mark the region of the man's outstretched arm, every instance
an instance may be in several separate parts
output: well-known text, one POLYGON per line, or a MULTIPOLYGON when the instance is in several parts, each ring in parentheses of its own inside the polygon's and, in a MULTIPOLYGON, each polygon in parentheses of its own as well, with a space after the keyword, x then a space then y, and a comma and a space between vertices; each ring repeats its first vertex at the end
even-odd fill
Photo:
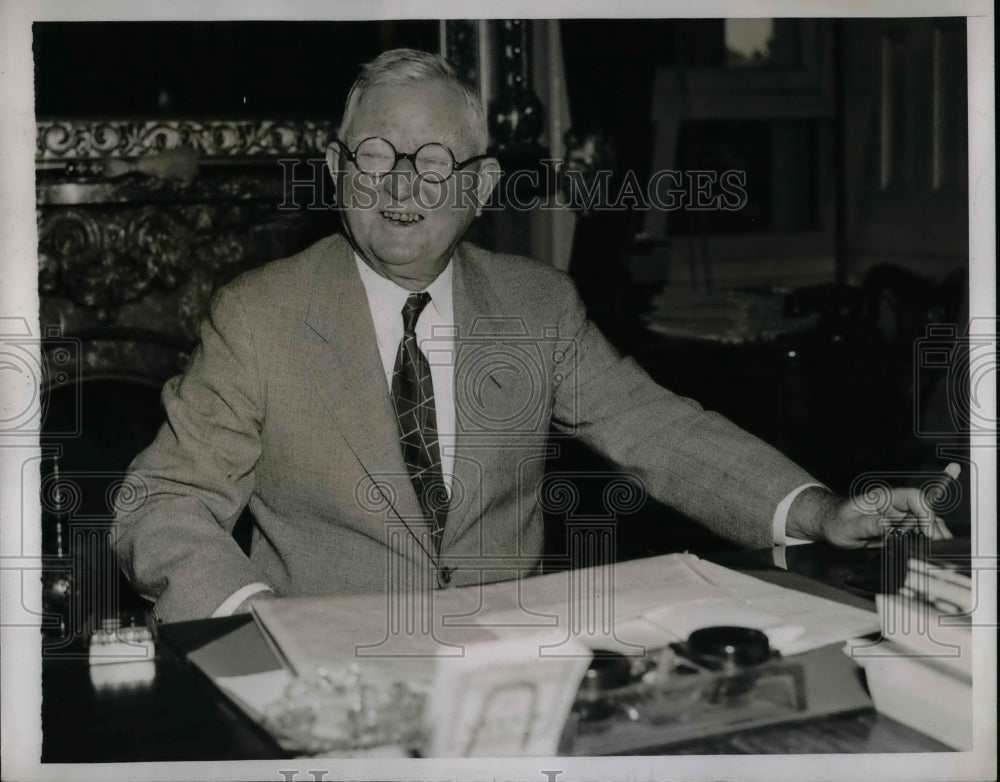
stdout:
POLYGON ((225 288, 214 300, 210 316, 202 326, 200 343, 184 376, 168 381, 161 396, 168 418, 154 442, 133 461, 127 481, 128 502, 120 501, 116 524, 116 548, 124 571, 140 594, 155 602, 154 613, 163 622, 210 616, 235 592, 265 580, 230 534, 255 485, 253 470, 261 452, 260 425, 265 402, 250 320, 235 288, 225 288))
POLYGON ((839 547, 859 547, 884 535, 886 522, 926 522, 933 538, 951 537, 944 524, 929 511, 918 489, 897 488, 892 491, 892 510, 884 514, 867 512, 851 500, 833 494, 780 452, 722 417, 660 387, 631 359, 620 357, 584 314, 583 306, 569 286, 560 333, 572 335, 573 354, 567 363, 574 374, 557 389, 554 415, 558 426, 575 430, 587 443, 639 478, 652 495, 720 535, 747 547, 759 548, 782 543, 787 539, 824 540, 839 547))

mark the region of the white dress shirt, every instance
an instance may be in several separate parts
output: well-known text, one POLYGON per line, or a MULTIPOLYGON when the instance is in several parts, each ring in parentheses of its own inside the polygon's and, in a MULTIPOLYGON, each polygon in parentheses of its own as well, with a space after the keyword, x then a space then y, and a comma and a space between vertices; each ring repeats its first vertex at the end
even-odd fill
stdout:
MULTIPOLYGON (((452 289, 453 269, 450 263, 426 290, 431 300, 421 313, 415 327, 418 346, 429 362, 434 392, 434 402, 443 480, 450 494, 454 461, 456 418, 454 399, 454 370, 455 328, 452 289)), ((398 349, 403 336, 402 309, 411 291, 378 274, 355 254, 355 259, 367 296, 387 385, 387 392, 391 392, 391 383, 398 349)))
MULTIPOLYGON (((453 293, 453 268, 450 263, 426 290, 432 298, 419 316, 415 329, 419 347, 427 358, 431 369, 443 480, 450 494, 454 461, 456 418, 454 399, 454 356, 456 328, 454 322, 453 293)), ((398 348, 403 336, 402 308, 407 298, 412 292, 379 275, 355 253, 355 260, 367 297, 386 380, 387 393, 391 393, 391 382, 398 348)), ((775 547, 811 542, 786 537, 787 514, 795 498, 807 489, 821 484, 803 484, 791 492, 780 502, 774 513, 772 530, 775 547)), ((211 616, 229 616, 248 597, 263 591, 273 591, 266 583, 255 583, 243 587, 224 601, 211 616)), ((781 547, 776 553, 785 551, 781 547)))

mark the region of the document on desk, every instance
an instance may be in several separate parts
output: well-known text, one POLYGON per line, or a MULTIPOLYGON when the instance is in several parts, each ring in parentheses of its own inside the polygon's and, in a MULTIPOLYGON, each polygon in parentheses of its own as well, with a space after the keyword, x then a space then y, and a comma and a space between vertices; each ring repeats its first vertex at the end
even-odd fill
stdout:
MULTIPOLYGON (((877 614, 766 582, 686 554, 675 554, 478 586, 425 592, 293 598, 259 602, 252 607, 257 625, 247 625, 240 640, 232 634, 193 654, 192 659, 245 711, 258 721, 300 683, 356 671, 371 685, 400 683, 427 698, 432 732, 427 750, 436 755, 555 754, 559 734, 593 650, 608 649, 636 656, 686 638, 695 629, 713 625, 740 625, 764 630, 774 648, 789 657, 878 630, 877 614), (218 661, 245 654, 253 630, 258 645, 269 644, 274 663, 219 668, 218 661), (476 717, 456 720, 457 714, 476 717)), ((810 683, 810 715, 843 709, 842 692, 823 693, 824 679, 810 683)), ((860 690, 847 700, 856 708, 866 698, 860 690)), ((295 738, 277 737, 285 748, 296 748, 295 738)))
POLYGON ((523 636, 545 635, 538 648, 540 657, 560 656, 560 644, 569 639, 589 647, 642 654, 644 649, 683 639, 698 627, 723 624, 750 626, 767 632, 774 647, 788 656, 876 631, 879 627, 877 614, 778 586, 686 554, 672 554, 510 581, 430 592, 424 595, 365 595, 287 599, 254 604, 254 614, 261 628, 290 669, 302 675, 331 660, 389 660, 429 672, 426 661, 449 656, 461 657, 466 644, 523 636))
POLYGON ((547 617, 551 625, 566 628, 569 634, 594 648, 609 648, 625 652, 640 646, 658 646, 685 639, 693 630, 714 625, 738 625, 766 631, 774 648, 786 655, 804 652, 878 629, 877 614, 781 587, 706 561, 690 554, 674 554, 530 579, 520 583, 516 600, 510 600, 511 586, 498 584, 483 587, 485 609, 477 613, 476 622, 503 637, 533 631, 526 617, 547 617))

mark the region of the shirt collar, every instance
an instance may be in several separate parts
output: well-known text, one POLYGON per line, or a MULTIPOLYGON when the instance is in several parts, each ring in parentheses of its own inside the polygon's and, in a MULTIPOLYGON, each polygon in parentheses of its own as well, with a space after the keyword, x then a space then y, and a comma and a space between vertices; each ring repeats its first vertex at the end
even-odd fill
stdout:
MULTIPOLYGON (((373 318, 377 320, 388 319, 394 323, 399 317, 406 299, 412 292, 376 272, 355 252, 354 257, 371 307, 373 318)), ((449 324, 453 323, 454 317, 452 288, 453 276, 453 265, 450 260, 445 268, 426 289, 431 297, 431 304, 436 310, 442 321, 449 324)))

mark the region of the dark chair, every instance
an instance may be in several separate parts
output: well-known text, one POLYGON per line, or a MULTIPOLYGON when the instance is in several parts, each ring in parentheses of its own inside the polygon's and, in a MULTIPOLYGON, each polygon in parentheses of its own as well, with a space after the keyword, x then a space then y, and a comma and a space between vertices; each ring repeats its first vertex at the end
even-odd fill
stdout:
POLYGON ((133 591, 119 568, 112 545, 116 495, 132 458, 152 441, 164 418, 158 395, 166 379, 182 370, 188 358, 189 347, 136 331, 106 330, 43 340, 42 352, 47 378, 42 397, 42 452, 41 485, 43 568, 43 599, 46 654, 81 649, 91 633, 106 621, 126 617, 141 622, 147 603, 133 591))

